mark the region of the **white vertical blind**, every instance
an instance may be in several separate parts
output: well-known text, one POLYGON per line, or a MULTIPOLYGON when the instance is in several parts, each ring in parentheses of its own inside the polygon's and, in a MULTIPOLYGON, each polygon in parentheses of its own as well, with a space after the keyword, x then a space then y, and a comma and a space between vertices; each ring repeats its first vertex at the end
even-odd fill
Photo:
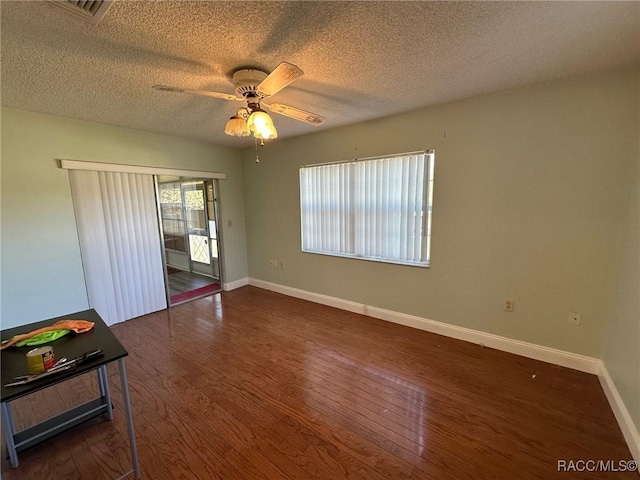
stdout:
POLYGON ((153 180, 152 175, 74 170, 69 173, 89 303, 109 325, 166 308, 165 286, 153 180))
POLYGON ((301 228, 303 251, 428 266, 429 258, 431 192, 433 165, 433 153, 420 152, 368 160, 304 167, 300 169, 301 228))

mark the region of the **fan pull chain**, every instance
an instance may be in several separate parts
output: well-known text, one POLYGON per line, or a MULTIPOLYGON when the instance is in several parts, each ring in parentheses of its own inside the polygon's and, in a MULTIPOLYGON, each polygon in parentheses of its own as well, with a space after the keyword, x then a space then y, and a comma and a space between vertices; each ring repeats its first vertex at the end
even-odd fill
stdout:
POLYGON ((255 163, 260 163, 260 161, 258 155, 258 148, 257 139, 258 138, 254 137, 254 141, 256 153, 256 159, 255 163))

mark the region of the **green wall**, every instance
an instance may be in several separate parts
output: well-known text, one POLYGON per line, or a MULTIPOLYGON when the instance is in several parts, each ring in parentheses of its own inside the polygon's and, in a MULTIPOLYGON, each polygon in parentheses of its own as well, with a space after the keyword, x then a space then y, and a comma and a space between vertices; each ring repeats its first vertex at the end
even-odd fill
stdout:
POLYGON ((434 107, 392 117, 270 143, 260 151, 261 163, 255 164, 253 149, 243 150, 247 243, 250 277, 564 350, 600 358, 616 273, 615 248, 623 218, 622 209, 631 188, 630 180, 638 153, 637 70, 578 77, 434 107), (300 234, 298 168, 303 165, 432 148, 436 150, 431 268, 427 269, 300 253, 300 234), (577 328, 567 323, 570 310, 583 313, 583 324, 577 328), (503 312, 504 299, 515 299, 515 312, 503 312), (269 267, 269 258, 285 263, 283 271, 269 267))
POLYGON ((223 218, 224 260, 225 281, 229 282, 247 277, 241 156, 239 150, 168 136, 2 107, 1 114, 1 291, 0 320, 2 329, 88 308, 86 292, 67 171, 57 167, 56 158, 223 172, 227 174, 227 180, 220 180, 221 213, 223 218), (230 219, 233 227, 227 226, 230 219))

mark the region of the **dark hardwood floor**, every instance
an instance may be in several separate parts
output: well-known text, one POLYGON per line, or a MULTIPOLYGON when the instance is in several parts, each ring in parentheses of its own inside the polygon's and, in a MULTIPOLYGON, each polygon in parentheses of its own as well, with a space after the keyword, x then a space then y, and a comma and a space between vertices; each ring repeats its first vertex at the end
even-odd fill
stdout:
MULTIPOLYGON (((590 375, 251 287, 204 298, 114 326, 113 331, 131 353, 127 363, 141 465, 144 479, 447 479, 639 479, 636 473, 557 472, 558 460, 629 460, 631 456, 596 376, 590 375)), ((114 422, 94 420, 20 455, 21 466, 13 471, 3 457, 2 470, 4 479, 114 479, 129 468, 129 453, 117 369, 110 368, 109 377, 116 408, 114 422)), ((55 409, 68 408, 97 390, 93 376, 85 376, 15 402, 14 410, 19 427, 45 417, 55 409)))

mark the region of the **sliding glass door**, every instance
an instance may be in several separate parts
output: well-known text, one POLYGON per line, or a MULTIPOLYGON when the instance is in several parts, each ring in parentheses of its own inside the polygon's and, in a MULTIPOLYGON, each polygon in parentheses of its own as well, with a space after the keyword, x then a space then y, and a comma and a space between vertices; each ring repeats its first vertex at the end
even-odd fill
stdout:
POLYGON ((161 176, 157 178, 158 184, 158 202, 164 240, 170 304, 180 303, 191 298, 186 292, 207 293, 220 290, 219 250, 216 216, 215 187, 212 180, 161 176))

